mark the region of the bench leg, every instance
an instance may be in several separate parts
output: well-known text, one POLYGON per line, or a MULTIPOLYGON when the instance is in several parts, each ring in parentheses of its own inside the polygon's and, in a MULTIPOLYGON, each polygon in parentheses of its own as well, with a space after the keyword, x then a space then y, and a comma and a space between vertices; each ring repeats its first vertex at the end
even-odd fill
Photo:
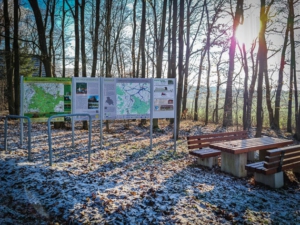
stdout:
POLYGON ((227 173, 229 173, 237 177, 246 177, 247 175, 247 171, 245 170, 245 166, 247 162, 247 153, 235 154, 233 154, 225 152, 221 152, 221 170, 227 173))
POLYGON ((198 165, 205 166, 210 168, 214 167, 213 166, 218 164, 218 156, 214 157, 204 158, 197 158, 196 164, 198 165))
POLYGON ((267 175, 259 173, 254 172, 254 180, 258 182, 266 185, 273 188, 281 188, 284 184, 284 178, 282 170, 281 172, 275 173, 276 174, 267 175))

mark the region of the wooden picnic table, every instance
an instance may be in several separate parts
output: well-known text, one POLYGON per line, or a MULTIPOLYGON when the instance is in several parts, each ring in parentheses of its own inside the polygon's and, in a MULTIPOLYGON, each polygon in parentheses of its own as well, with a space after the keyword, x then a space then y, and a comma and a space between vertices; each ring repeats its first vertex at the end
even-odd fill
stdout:
POLYGON ((271 149, 280 148, 292 144, 293 142, 292 140, 282 139, 270 137, 261 137, 259 138, 253 138, 240 140, 236 140, 216 143, 211 143, 209 148, 217 149, 221 151, 221 170, 228 173, 232 174, 238 177, 244 177, 247 175, 247 171, 245 170, 245 166, 247 163, 247 153, 259 150, 261 155, 265 156, 265 151, 271 149))

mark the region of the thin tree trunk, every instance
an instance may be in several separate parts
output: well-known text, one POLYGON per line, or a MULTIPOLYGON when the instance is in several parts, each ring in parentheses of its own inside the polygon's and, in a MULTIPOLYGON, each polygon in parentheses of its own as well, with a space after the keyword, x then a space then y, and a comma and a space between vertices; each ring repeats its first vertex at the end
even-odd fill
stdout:
POLYGON ((169 61, 168 66, 167 77, 170 78, 172 78, 171 60, 171 52, 172 36, 172 31, 171 27, 172 15, 172 6, 173 0, 169 0, 169 12, 168 29, 168 63, 169 61))
POLYGON ((179 42, 179 47, 178 66, 178 70, 179 74, 178 79, 178 83, 177 102, 177 118, 176 136, 177 134, 176 141, 178 138, 178 136, 180 124, 180 117, 182 96, 183 82, 183 53, 184 45, 183 41, 184 31, 184 0, 180 0, 179 20, 179 38, 178 36, 179 42))
MULTIPOLYGON (((173 0, 173 16, 172 33, 172 46, 171 63, 171 76, 172 78, 176 78, 176 59, 177 55, 176 51, 177 45, 176 46, 177 40, 176 41, 177 27, 177 9, 178 3, 177 5, 177 0, 173 0)), ((178 103, 177 104, 178 106, 178 103)))
POLYGON ((206 49, 204 49, 202 53, 201 51, 200 65, 199 63, 199 70, 196 89, 195 95, 194 110, 194 117, 193 117, 195 121, 198 121, 199 117, 198 110, 198 103, 200 92, 200 85, 202 73, 203 68, 203 64, 206 53, 206 49))
POLYGON ((61 30, 62 42, 62 77, 65 78, 66 76, 66 72, 65 53, 65 23, 66 14, 65 7, 65 0, 63 0, 62 3, 62 19, 61 26, 62 32, 61 30))
POLYGON ((91 77, 96 77, 97 59, 98 53, 99 35, 100 17, 100 1, 102 0, 96 0, 96 11, 95 26, 95 30, 93 40, 93 55, 92 70, 91 77))
POLYGON ((14 113, 15 115, 19 115, 20 111, 20 66, 19 44, 18 42, 19 40, 19 34, 18 36, 19 28, 19 0, 14 0, 14 40, 13 44, 14 52, 14 66, 15 64, 14 73, 14 113))
POLYGON ((74 71, 74 75, 75 77, 79 77, 79 53, 80 47, 79 30, 79 5, 78 0, 75 0, 75 8, 74 21, 75 39, 75 60, 74 71))
POLYGON ((243 130, 246 130, 248 126, 247 121, 247 116, 249 108, 248 107, 248 100, 249 102, 248 95, 248 87, 249 71, 247 59, 247 55, 245 45, 244 43, 242 47, 244 62, 244 66, 243 64, 245 76, 244 81, 244 93, 243 98, 244 96, 243 109, 243 130))
POLYGON ((230 126, 233 124, 232 119, 232 90, 233 80, 234 66, 235 62, 234 62, 236 47, 236 39, 235 35, 239 24, 243 22, 243 0, 237 0, 236 12, 235 13, 233 25, 233 33, 231 39, 230 47, 229 52, 229 66, 227 82, 226 89, 225 97, 224 110, 223 122, 223 126, 230 126))
POLYGON ((265 0, 261 0, 261 5, 260 18, 261 26, 259 34, 259 48, 258 52, 259 68, 258 75, 257 96, 257 116, 256 114, 257 122, 256 137, 261 137, 263 121, 263 109, 262 105, 263 95, 263 79, 266 75, 267 71, 267 48, 265 36, 269 10, 270 10, 270 6, 273 4, 274 0, 272 0, 268 6, 266 6, 265 0))
POLYGON ((81 0, 81 11, 80 16, 81 14, 81 19, 80 23, 81 25, 81 52, 82 70, 82 77, 87 77, 86 64, 87 60, 86 59, 85 42, 85 3, 86 5, 85 0, 81 0))
POLYGON ((135 51, 135 44, 136 28, 136 10, 137 0, 134 0, 133 11, 133 26, 132 43, 131 53, 132 55, 132 77, 135 77, 136 75, 136 64, 135 60, 136 62, 135 51))
POLYGON ((290 12, 287 20, 287 24, 286 28, 284 41, 281 54, 280 69, 279 67, 278 81, 275 99, 275 107, 274 124, 274 128, 276 129, 280 129, 280 106, 281 100, 280 102, 283 83, 283 73, 285 62, 285 56, 287 47, 289 30, 290 28, 289 24, 290 18, 290 12))
POLYGON ((249 89, 249 95, 247 109, 247 125, 248 125, 247 129, 250 129, 252 125, 251 122, 251 115, 252 109, 253 95, 255 90, 255 86, 257 78, 258 68, 258 57, 256 57, 256 61, 254 63, 254 52, 256 45, 256 40, 255 40, 252 45, 250 53, 251 57, 252 67, 252 76, 251 83, 249 89))
POLYGON ((46 75, 46 77, 52 77, 51 59, 48 54, 47 47, 46 39, 45 28, 42 17, 41 13, 37 0, 28 0, 34 13, 37 27, 38 32, 39 42, 41 54, 41 60, 43 63, 46 75))
POLYGON ((14 113, 14 109, 13 90, 13 81, 12 83, 13 78, 13 74, 12 57, 11 51, 10 36, 10 22, 8 8, 8 0, 3 0, 3 6, 5 25, 5 62, 6 68, 7 88, 7 96, 8 104, 9 114, 13 115, 14 113))

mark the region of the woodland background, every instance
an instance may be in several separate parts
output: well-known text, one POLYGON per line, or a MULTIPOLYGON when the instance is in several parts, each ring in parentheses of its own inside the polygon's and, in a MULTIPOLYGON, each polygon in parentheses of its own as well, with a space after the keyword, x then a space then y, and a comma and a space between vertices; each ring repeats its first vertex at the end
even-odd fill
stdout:
MULTIPOLYGON (((177 131, 182 113, 186 108, 188 117, 196 121, 202 120, 206 124, 213 122, 223 126, 242 125, 244 130, 256 127, 256 136, 261 136, 262 128, 284 129, 288 132, 295 133, 295 138, 300 139, 300 124, 298 96, 298 71, 296 67, 299 60, 299 26, 300 0, 294 0, 235 0, 201 0, 197 1, 187 0, 123 0, 116 1, 108 0, 1 0, 0 5, 0 81, 3 85, 1 102, 8 102, 7 110, 9 114, 19 114, 20 76, 74 77, 102 77, 177 78, 177 131), (244 25, 244 32, 238 32, 244 25)), ((153 126, 159 126, 156 120, 153 126)))

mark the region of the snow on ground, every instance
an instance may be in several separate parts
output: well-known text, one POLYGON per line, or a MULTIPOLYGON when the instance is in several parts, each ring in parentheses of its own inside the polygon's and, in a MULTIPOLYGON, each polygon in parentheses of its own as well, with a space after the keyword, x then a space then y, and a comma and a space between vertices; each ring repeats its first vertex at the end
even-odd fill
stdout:
MULTIPOLYGON (((72 149, 72 137, 70 129, 52 129, 53 167, 49 167, 49 156, 47 128, 45 124, 33 124, 32 131, 32 153, 33 161, 29 162, 27 158, 27 143, 25 138, 22 146, 19 145, 19 127, 13 122, 9 125, 8 140, 8 148, 11 153, 3 151, 3 132, 0 137, 0 172, 0 224, 185 224, 300 224, 300 186, 298 182, 298 177, 289 172, 284 187, 276 190, 254 183, 252 175, 242 179, 221 172, 219 167, 211 169, 195 166, 193 156, 189 157, 184 136, 202 133, 218 132, 221 128, 210 126, 203 127, 199 123, 183 121, 180 135, 180 139, 177 143, 176 153, 173 154, 172 127, 166 122, 160 125, 162 129, 153 133, 153 150, 150 149, 149 126, 143 127, 138 127, 136 122, 130 122, 129 128, 125 129, 127 122, 120 121, 110 125, 110 132, 104 132, 103 147, 100 149, 100 134, 97 122, 93 122, 91 164, 87 163, 88 147, 88 132, 80 129, 81 123, 77 124, 75 128, 75 147, 72 149)), ((25 133, 24 137, 28 136, 24 128, 25 133)))

